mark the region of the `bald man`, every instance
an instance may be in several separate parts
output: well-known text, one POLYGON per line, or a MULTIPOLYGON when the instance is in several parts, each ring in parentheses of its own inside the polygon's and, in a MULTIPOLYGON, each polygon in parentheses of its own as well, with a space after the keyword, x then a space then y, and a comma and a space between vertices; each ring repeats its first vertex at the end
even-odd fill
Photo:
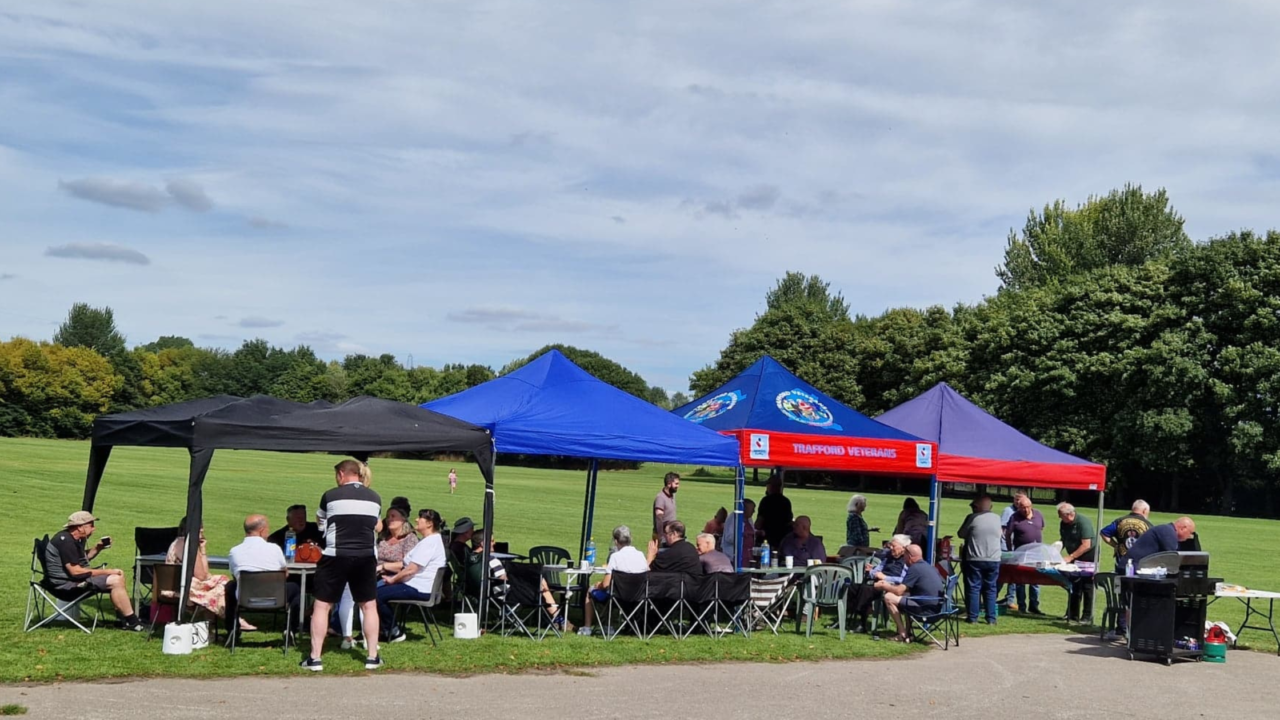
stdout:
MULTIPOLYGON (((234 579, 226 585, 226 626, 228 634, 235 631, 238 625, 238 580, 242 572, 280 571, 286 569, 286 561, 281 547, 268 542, 269 522, 266 516, 259 514, 246 516, 244 526, 245 539, 228 552, 229 568, 234 579)), ((298 583, 286 582, 286 595, 288 603, 294 607, 294 623, 298 617, 297 608, 300 593, 298 583)))
POLYGON ((885 588, 884 600, 886 608, 893 619, 897 630, 895 640, 908 643, 909 639, 902 613, 903 609, 927 613, 937 611, 941 607, 946 585, 935 567, 924 561, 920 546, 913 544, 906 549, 907 572, 901 583, 885 588))
POLYGON ((1180 542, 1190 539, 1195 534, 1195 523, 1191 518, 1184 516, 1169 524, 1154 526, 1134 541, 1126 554, 1126 566, 1131 560, 1136 571, 1139 566, 1140 561, 1147 556, 1161 552, 1178 551, 1180 542))

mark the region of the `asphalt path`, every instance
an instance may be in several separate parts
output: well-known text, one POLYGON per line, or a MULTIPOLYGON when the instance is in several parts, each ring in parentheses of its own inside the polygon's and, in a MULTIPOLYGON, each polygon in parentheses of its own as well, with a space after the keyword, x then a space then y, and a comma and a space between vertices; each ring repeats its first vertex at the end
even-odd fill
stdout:
POLYGON ((1227 664, 1131 662, 1122 648, 1079 635, 1002 636, 964 640, 962 646, 906 659, 772 664, 729 663, 586 669, 566 672, 458 677, 390 673, 348 677, 243 678, 219 680, 151 680, 0 687, 0 704, 15 703, 29 707, 28 718, 152 719, 300 718, 318 720, 375 717, 401 718, 518 717, 524 720, 573 718, 812 718, 881 717, 966 719, 971 718, 1259 718, 1280 718, 1280 656, 1243 651, 1229 651, 1227 664))

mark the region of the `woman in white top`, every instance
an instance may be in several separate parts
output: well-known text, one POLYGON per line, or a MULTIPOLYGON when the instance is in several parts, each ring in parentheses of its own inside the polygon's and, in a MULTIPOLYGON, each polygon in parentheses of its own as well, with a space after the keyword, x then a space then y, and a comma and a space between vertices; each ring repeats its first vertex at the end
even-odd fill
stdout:
POLYGON ((377 590, 377 603, 382 627, 388 628, 387 635, 390 642, 398 642, 406 639, 402 628, 393 628, 394 614, 389 602, 393 600, 429 600, 436 575, 445 567, 447 560, 446 550, 438 530, 444 525, 440 515, 432 509, 423 509, 417 514, 416 529, 422 537, 404 558, 402 570, 386 579, 386 583, 377 590))

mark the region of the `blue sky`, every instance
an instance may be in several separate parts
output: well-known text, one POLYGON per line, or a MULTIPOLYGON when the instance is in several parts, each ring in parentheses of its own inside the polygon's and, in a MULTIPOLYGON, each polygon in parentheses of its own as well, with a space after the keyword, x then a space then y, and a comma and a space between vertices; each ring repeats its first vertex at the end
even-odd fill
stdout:
POLYGON ((0 2, 0 335, 48 338, 73 301, 112 306, 131 343, 175 333, 229 349, 254 336, 287 346, 306 341, 327 357, 385 351, 420 364, 479 362, 497 367, 550 341, 596 349, 674 392, 760 311, 766 290, 787 269, 819 274, 845 294, 856 312, 975 301, 992 292, 1007 233, 1033 208, 1059 197, 1074 203, 1128 182, 1167 189, 1197 240, 1241 228, 1272 228, 1280 163, 1278 57, 1266 51, 1280 27, 1280 9, 1273 3, 777 2, 750 3, 278 2, 193 4, 166 2, 0 2))

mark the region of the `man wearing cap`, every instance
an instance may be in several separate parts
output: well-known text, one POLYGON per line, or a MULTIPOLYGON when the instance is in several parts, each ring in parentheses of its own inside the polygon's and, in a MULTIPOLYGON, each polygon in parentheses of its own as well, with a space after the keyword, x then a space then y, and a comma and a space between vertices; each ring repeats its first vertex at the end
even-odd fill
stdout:
POLYGON ((468 517, 462 517, 457 520, 451 532, 451 540, 449 548, 450 557, 459 568, 465 568, 470 554, 468 544, 474 535, 475 529, 473 521, 468 517))
POLYGON ((108 592, 120 618, 120 624, 124 629, 132 631, 146 631, 146 627, 134 613, 122 569, 92 568, 88 563, 110 545, 108 536, 86 551, 85 542, 95 531, 97 518, 87 511, 79 511, 70 515, 62 531, 58 532, 49 542, 46 549, 46 563, 49 581, 55 589, 63 591, 91 588, 98 592, 108 592))

